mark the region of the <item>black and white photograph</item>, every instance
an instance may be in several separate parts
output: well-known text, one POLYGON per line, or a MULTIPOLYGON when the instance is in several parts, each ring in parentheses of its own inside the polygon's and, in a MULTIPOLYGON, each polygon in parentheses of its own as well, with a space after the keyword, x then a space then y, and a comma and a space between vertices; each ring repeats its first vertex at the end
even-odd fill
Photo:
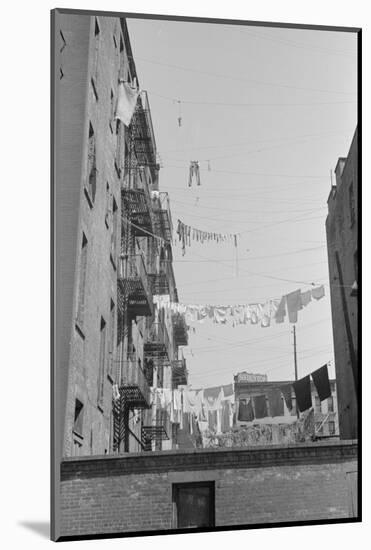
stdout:
POLYGON ((360 225, 361 213, 360 27, 331 25, 284 23, 61 9, 51 11, 52 114, 52 441, 52 540, 69 540, 361 522, 359 450, 361 368, 359 332, 361 283, 360 225))

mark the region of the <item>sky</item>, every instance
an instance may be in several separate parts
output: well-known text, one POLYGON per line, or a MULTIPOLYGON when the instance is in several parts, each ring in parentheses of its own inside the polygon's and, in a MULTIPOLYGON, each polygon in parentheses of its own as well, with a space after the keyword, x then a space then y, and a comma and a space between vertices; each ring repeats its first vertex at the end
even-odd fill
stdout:
MULTIPOLYGON (((161 167, 159 179, 160 190, 169 192, 173 224, 176 229, 178 219, 198 229, 221 233, 239 233, 237 252, 231 243, 193 243, 183 256, 174 230, 174 269, 180 302, 187 304, 229 305, 262 302, 269 298, 277 298, 297 289, 308 290, 312 283, 325 285, 325 298, 311 303, 300 312, 296 328, 299 379, 330 361, 329 375, 335 377, 325 224, 332 171, 339 157, 347 155, 357 122, 357 72, 356 37, 354 33, 150 20, 128 19, 129 33, 140 85, 148 94, 161 167), (188 187, 189 165, 192 160, 200 161, 201 186, 188 187)), ((258 325, 224 326, 208 322, 195 324, 185 349, 190 385, 195 388, 231 383, 235 374, 242 371, 267 374, 269 380, 294 380, 293 329, 286 319, 285 323, 263 328, 258 325)))

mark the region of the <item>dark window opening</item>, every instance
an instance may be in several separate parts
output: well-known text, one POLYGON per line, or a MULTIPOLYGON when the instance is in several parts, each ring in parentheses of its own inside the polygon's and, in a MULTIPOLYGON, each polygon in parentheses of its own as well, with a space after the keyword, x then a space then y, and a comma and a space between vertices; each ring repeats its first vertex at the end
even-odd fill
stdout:
POLYGON ((106 323, 102 316, 101 318, 100 325, 100 335, 99 358, 98 385, 98 405, 101 409, 103 408, 104 386, 105 358, 106 360, 106 323))
POLYGON ((75 400, 74 422, 73 431, 78 435, 82 437, 83 431, 83 403, 78 399, 75 400))
POLYGON ((114 351, 115 337, 114 339, 115 331, 115 316, 116 318, 115 309, 115 304, 111 298, 110 305, 110 322, 109 337, 108 356, 109 354, 108 361, 108 366, 107 375, 113 383, 115 377, 114 368, 114 351))
POLYGON ((112 134, 114 132, 114 128, 115 108, 115 102, 114 93, 112 89, 111 88, 110 95, 110 115, 109 126, 112 134))
POLYGON ((332 396, 327 399, 328 412, 333 412, 334 410, 334 403, 333 398, 332 396))
POLYGON ((61 54, 66 46, 66 41, 63 34, 61 30, 60 31, 60 35, 61 41, 60 52, 61 54))
POLYGON ((96 38, 99 35, 100 31, 100 30, 97 18, 95 18, 95 28, 94 33, 96 38))
POLYGON ((80 258, 79 284, 78 291, 77 321, 82 329, 84 319, 85 305, 86 276, 87 272, 87 246, 88 242, 86 237, 83 232, 82 239, 82 244, 80 258))
POLYGON ((91 123, 89 123, 89 128, 88 151, 88 164, 87 175, 88 179, 87 184, 87 196, 89 204, 91 208, 95 200, 97 180, 96 157, 96 140, 93 127, 91 123))
POLYGON ((353 257, 354 267, 355 281, 358 281, 358 251, 356 250, 353 257))
POLYGON ((176 528, 190 528, 213 527, 215 523, 215 486, 214 482, 204 482, 200 483, 186 483, 173 485, 174 526, 176 528))
POLYGON ((117 240, 118 218, 118 207, 116 201, 114 197, 112 197, 112 227, 111 238, 110 257, 113 264, 114 268, 116 268, 116 264, 117 258, 116 259, 117 251, 117 240))
POLYGON ((354 192, 354 188, 353 183, 351 183, 349 189, 349 201, 350 221, 350 225, 351 227, 354 225, 355 221, 355 205, 354 192))

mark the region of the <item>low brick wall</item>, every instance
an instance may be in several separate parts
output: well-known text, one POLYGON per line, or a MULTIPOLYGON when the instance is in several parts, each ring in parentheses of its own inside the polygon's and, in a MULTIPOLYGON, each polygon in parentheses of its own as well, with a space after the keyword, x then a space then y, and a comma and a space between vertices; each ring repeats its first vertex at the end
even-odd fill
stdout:
POLYGON ((215 482, 215 526, 252 525, 270 522, 274 523, 298 521, 338 519, 354 517, 354 484, 357 468, 357 443, 353 441, 311 443, 287 446, 269 446, 252 448, 176 451, 67 459, 61 464, 61 537, 83 535, 125 533, 136 531, 154 531, 175 529, 171 488, 176 483, 211 481, 215 482), (353 489, 349 488, 349 473, 352 477, 353 489))

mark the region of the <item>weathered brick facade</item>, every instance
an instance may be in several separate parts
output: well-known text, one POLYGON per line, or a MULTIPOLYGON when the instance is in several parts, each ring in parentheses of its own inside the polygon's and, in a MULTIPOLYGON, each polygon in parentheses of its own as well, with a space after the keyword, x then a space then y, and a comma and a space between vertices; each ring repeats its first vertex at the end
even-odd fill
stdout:
POLYGON ((351 287, 358 278, 358 142, 356 129, 347 158, 340 158, 336 167, 336 183, 331 190, 328 200, 328 215, 326 221, 327 240, 330 282, 333 332, 339 420, 340 437, 346 439, 358 437, 357 419, 358 415, 357 392, 353 371, 358 372, 357 354, 358 346, 358 305, 357 296, 352 296, 351 287), (336 253, 342 274, 339 275, 336 253), (355 358, 352 360, 351 346, 353 346, 355 358), (349 333, 346 329, 347 320, 349 324, 349 333))
POLYGON ((290 446, 268 446, 251 449, 175 451, 120 456, 68 459, 62 463, 61 477, 62 520, 61 531, 62 537, 99 533, 111 534, 138 531, 176 530, 172 493, 174 484, 193 482, 213 482, 215 487, 215 523, 216 527, 315 520, 343 519, 358 516, 355 508, 356 498, 354 492, 357 468, 357 443, 352 441, 290 446))

